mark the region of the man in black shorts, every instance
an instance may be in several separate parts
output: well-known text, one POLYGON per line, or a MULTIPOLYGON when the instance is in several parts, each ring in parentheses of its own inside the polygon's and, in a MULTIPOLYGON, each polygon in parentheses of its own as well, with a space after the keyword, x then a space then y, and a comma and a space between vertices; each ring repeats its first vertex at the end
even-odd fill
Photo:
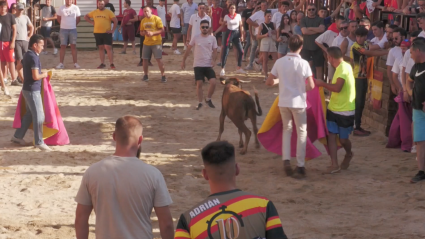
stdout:
POLYGON ((312 69, 316 78, 323 80, 323 72, 324 58, 323 53, 320 47, 315 43, 315 39, 319 36, 325 31, 324 19, 316 15, 317 10, 314 4, 309 4, 307 8, 307 15, 301 21, 300 25, 304 40, 303 47, 301 54, 302 58, 312 63, 313 68, 312 69))
POLYGON ((180 0, 174 0, 174 3, 170 9, 168 14, 171 18, 170 24, 169 24, 171 32, 173 33, 173 38, 172 49, 174 54, 179 55, 182 53, 177 49, 177 43, 180 38, 181 34, 181 16, 181 12, 180 8, 178 4, 180 0))
POLYGON ((215 37, 209 34, 209 28, 210 28, 208 20, 202 20, 200 26, 202 34, 193 37, 189 44, 187 49, 184 55, 182 65, 181 65, 183 70, 185 67, 185 62, 188 55, 191 51, 192 47, 194 47, 194 62, 193 66, 194 68, 195 80, 197 84, 197 92, 199 103, 195 110, 199 110, 203 106, 202 102, 203 98, 203 91, 202 87, 205 76, 209 80, 210 86, 209 86, 207 98, 205 100, 209 107, 215 108, 211 100, 211 98, 214 92, 216 83, 216 76, 213 67, 215 63, 217 56, 217 42, 215 37))

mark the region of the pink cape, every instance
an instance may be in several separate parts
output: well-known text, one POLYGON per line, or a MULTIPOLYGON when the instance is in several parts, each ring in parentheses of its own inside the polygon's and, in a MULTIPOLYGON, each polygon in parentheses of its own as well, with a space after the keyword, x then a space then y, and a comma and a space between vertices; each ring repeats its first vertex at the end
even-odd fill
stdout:
POLYGON ((401 93, 394 99, 398 104, 398 110, 392 122, 389 132, 388 138, 388 142, 386 146, 388 148, 397 148, 401 147, 402 151, 410 151, 413 144, 412 132, 411 128, 412 120, 412 108, 410 104, 411 103, 403 102, 403 92, 399 92, 401 93))
MULTIPOLYGON (((69 138, 61 116, 56 100, 54 92, 50 83, 51 76, 51 72, 49 72, 49 77, 42 79, 42 86, 41 93, 43 102, 43 106, 45 117, 45 121, 43 125, 43 137, 45 144, 50 145, 64 145, 69 144, 69 138)), ((13 128, 17 129, 21 127, 21 118, 26 114, 26 109, 25 100, 21 92, 16 110, 13 124, 13 128)), ((33 126, 31 123, 30 130, 33 126)))
MULTIPOLYGON (((319 139, 326 146, 326 137, 328 133, 326 126, 325 113, 324 109, 325 105, 323 90, 316 87, 312 90, 307 92, 307 135, 306 158, 307 160, 319 157, 321 153, 313 144, 313 142, 319 139)), ((269 151, 277 154, 282 155, 282 139, 283 129, 278 102, 279 98, 277 97, 265 119, 263 124, 258 133, 258 138, 262 145, 269 151)), ((291 157, 296 157, 297 135, 295 124, 294 124, 292 137, 291 140, 291 157)))

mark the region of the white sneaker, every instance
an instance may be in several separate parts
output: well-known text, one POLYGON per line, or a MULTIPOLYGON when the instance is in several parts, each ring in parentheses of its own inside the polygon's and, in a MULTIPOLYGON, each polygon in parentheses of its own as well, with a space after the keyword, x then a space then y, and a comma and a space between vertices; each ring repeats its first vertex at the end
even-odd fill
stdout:
POLYGON ((217 49, 217 53, 221 53, 221 47, 218 47, 217 49))
POLYGON ((253 67, 256 71, 260 71, 260 66, 255 60, 253 63, 253 67))
POLYGON ((187 46, 185 45, 183 50, 186 51, 187 50, 187 46))
POLYGON ((417 153, 416 149, 416 145, 413 145, 411 149, 411 153, 417 153))
POLYGON ((3 80, 5 84, 9 81, 7 80, 9 79, 5 78, 3 80))
POLYGON ((82 67, 77 63, 74 63, 74 68, 79 69, 82 67))
POLYGON ((240 69, 236 70, 235 73, 240 74, 246 74, 246 70, 245 72, 241 67, 240 69))
POLYGON ((56 69, 64 69, 64 64, 63 63, 59 63, 56 67, 56 69))
POLYGON ((4 89, 2 86, 1 90, 5 92, 3 93, 8 96, 10 96, 10 94, 7 88, 5 87, 4 89))
POLYGON ((47 144, 43 144, 41 145, 35 145, 35 148, 37 148, 43 151, 51 151, 53 150, 46 145, 47 144))
POLYGON ((222 70, 220 72, 220 76, 225 76, 225 70, 223 67, 222 70))
POLYGON ((58 49, 56 48, 54 48, 53 53, 53 55, 56 55, 58 53, 58 49))
POLYGON ((181 53, 177 48, 174 52, 175 55, 181 55, 181 53))
POLYGON ((11 140, 10 141, 17 144, 24 146, 27 146, 28 144, 25 140, 16 138, 17 137, 12 136, 11 140))

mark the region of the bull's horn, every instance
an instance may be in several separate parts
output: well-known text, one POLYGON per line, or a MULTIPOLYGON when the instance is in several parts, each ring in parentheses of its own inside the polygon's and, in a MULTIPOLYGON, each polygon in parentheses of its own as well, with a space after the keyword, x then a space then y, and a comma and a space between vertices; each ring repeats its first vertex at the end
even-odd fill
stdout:
POLYGON ((246 81, 242 80, 238 80, 242 83, 250 83, 251 81, 252 80, 246 81))

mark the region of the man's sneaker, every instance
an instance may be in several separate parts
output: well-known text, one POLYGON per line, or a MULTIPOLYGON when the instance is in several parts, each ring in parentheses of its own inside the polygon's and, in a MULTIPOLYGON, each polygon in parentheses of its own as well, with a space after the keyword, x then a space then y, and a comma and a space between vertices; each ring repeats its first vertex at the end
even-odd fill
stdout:
POLYGON ((59 63, 56 67, 56 69, 64 69, 64 64, 63 63, 59 63))
POLYGON ((270 54, 269 56, 269 60, 273 60, 273 58, 270 54))
POLYGON ((187 46, 185 44, 183 50, 186 51, 187 50, 187 46))
POLYGON ((260 71, 261 69, 260 70, 260 66, 255 60, 253 63, 253 66, 256 71, 260 71))
POLYGON ((106 67, 106 65, 102 63, 103 64, 101 64, 96 68, 98 69, 102 69, 106 67))
POLYGON ((225 76, 225 70, 223 67, 220 72, 220 76, 225 76))
POLYGON ((417 145, 413 145, 410 152, 413 153, 417 153, 416 146, 417 145))
POLYGON ((56 55, 58 53, 58 49, 56 48, 54 48, 53 53, 53 55, 56 55))
POLYGON ((356 136, 369 136, 370 134, 370 132, 365 130, 361 128, 357 129, 356 128, 353 132, 353 135, 356 136))
POLYGON ((16 79, 12 81, 11 84, 13 86, 20 86, 24 85, 21 83, 16 79))
POLYGON ((215 108, 215 106, 213 104, 211 99, 209 100, 205 100, 205 101, 210 108, 215 108))
POLYGON ((304 176, 306 175, 305 168, 306 167, 298 167, 297 165, 297 170, 296 170, 299 175, 304 176))
POLYGON ((245 68, 245 70, 253 70, 253 66, 251 65, 247 65, 245 68))
POLYGON ((11 140, 10 141, 17 144, 24 146, 28 145, 28 144, 25 140, 16 138, 17 137, 12 136, 11 140))
POLYGON ((425 172, 423 171, 419 171, 410 181, 411 183, 415 183, 419 182, 423 180, 425 180, 425 172))
POLYGON ((115 65, 114 64, 110 64, 110 69, 116 69, 115 65))
POLYGON ((163 51, 162 54, 163 55, 169 55, 163 51))
POLYGON ((284 170, 287 176, 292 176, 293 174, 293 170, 290 164, 290 160, 284 160, 283 163, 284 166, 284 170))
POLYGON ((5 85, 8 81, 8 80, 9 79, 5 78, 3 80, 5 85))
POLYGON ((220 66, 221 68, 222 65, 220 61, 218 64, 217 62, 217 66, 220 66))
POLYGON ((35 148, 37 148, 43 151, 52 151, 51 147, 50 149, 46 144, 42 144, 40 145, 35 145, 35 148))
POLYGON ((201 103, 200 102, 196 108, 196 110, 198 110, 204 105, 201 103))
POLYGON ((141 59, 138 64, 137 66, 143 66, 143 60, 141 59))
POLYGON ((148 82, 149 80, 148 75, 144 75, 142 79, 142 81, 148 82))
POLYGON ((181 55, 181 53, 178 49, 174 50, 173 54, 174 53, 176 55, 181 55))
POLYGON ((246 74, 246 70, 245 72, 241 67, 240 69, 236 70, 235 73, 240 74, 246 74))
POLYGON ((167 81, 167 80, 166 76, 162 76, 161 81, 162 83, 166 83, 167 81))
POLYGON ((77 63, 74 63, 74 68, 79 69, 82 67, 77 63))
POLYGON ((124 51, 122 51, 118 54, 126 54, 126 52, 124 51))
POLYGON ((4 95, 10 96, 10 94, 6 86, 5 88, 2 87, 1 89, 4 93, 4 95))

